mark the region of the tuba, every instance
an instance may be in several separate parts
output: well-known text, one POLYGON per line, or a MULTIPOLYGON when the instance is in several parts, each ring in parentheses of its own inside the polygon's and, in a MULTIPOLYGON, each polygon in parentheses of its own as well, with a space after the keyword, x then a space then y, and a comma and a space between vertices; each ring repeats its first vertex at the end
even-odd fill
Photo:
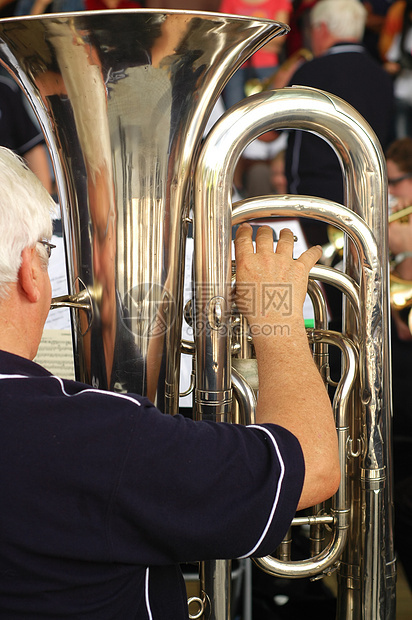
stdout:
MULTIPOLYGON (((256 49, 289 29, 282 24, 220 14, 139 9, 135 10, 71 13, 0 20, 0 61, 22 87, 38 118, 47 141, 56 178, 63 225, 69 295, 52 303, 71 306, 76 378, 100 388, 145 394, 165 413, 175 414, 179 407, 179 370, 181 352, 194 357, 194 417, 219 421, 232 421, 235 408, 245 424, 253 417, 255 392, 231 358, 248 357, 231 337, 231 225, 260 217, 309 217, 326 221, 345 232, 345 274, 317 266, 312 272, 309 292, 315 309, 316 327, 308 334, 322 374, 327 378, 327 346, 339 346, 344 363, 335 406, 343 480, 329 513, 321 506, 305 521, 318 533, 325 525, 334 532, 325 548, 319 540, 312 558, 298 562, 291 560, 284 542, 280 558, 264 558, 259 562, 268 573, 293 578, 304 576, 316 577, 338 570, 338 619, 388 620, 394 618, 396 573, 392 539, 391 408, 388 327, 388 279, 385 162, 377 140, 363 119, 348 105, 334 96, 304 87, 255 94, 227 111, 203 142, 204 129, 214 104, 229 78, 256 49), (248 143, 271 128, 310 130, 328 141, 341 161, 346 187, 345 206, 303 196, 271 196, 232 205, 230 197, 235 163, 248 143), (188 233, 193 229, 193 304, 194 342, 182 341, 184 270, 188 233), (345 319, 342 334, 328 333, 324 300, 318 281, 332 283, 345 293, 345 319)), ((200 565, 200 594, 191 601, 193 619, 230 620, 231 562, 218 560, 200 565)))

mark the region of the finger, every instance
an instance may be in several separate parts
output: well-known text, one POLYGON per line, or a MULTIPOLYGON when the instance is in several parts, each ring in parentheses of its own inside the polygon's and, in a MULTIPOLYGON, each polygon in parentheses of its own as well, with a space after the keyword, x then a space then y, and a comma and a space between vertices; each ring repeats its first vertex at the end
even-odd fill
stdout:
POLYGON ((263 225, 258 228, 256 235, 256 252, 268 251, 273 253, 274 249, 274 244, 273 229, 269 226, 263 225))
POLYGON ((314 267, 321 257, 323 253, 322 247, 318 245, 310 248, 304 252, 302 254, 297 260, 305 265, 308 271, 314 267))
POLYGON ((242 223, 238 228, 236 232, 235 241, 235 252, 236 260, 244 256, 254 253, 253 241, 252 240, 253 230, 249 223, 242 223))
POLYGON ((277 253, 286 253, 293 257, 294 241, 294 236, 293 232, 289 229, 282 229, 280 232, 276 250, 277 253))

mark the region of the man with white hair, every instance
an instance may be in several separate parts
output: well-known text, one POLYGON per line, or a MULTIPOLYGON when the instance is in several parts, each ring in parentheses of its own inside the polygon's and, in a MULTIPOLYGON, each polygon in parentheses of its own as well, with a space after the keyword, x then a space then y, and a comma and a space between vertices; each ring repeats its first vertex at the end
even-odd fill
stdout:
POLYGON ((285 534, 296 510, 322 502, 336 491, 340 478, 339 457, 335 425, 329 399, 309 349, 302 313, 309 271, 321 255, 320 248, 310 248, 294 261, 292 231, 282 230, 275 253, 271 228, 260 227, 254 252, 251 226, 244 224, 238 228, 236 243, 238 306, 250 324, 257 356, 260 383, 255 425, 249 427, 164 415, 144 396, 105 391, 54 376, 33 361, 51 303, 51 287, 46 265, 50 251, 52 201, 42 184, 12 152, 0 147, 0 486, 2 494, 0 517, 0 617, 9 620, 28 620, 32 618, 82 618, 92 620, 188 620, 186 592, 178 563, 252 555, 261 556, 272 552, 285 534), (288 312, 264 301, 265 282, 281 282, 292 291, 288 312))
MULTIPOLYGON (((362 3, 357 0, 319 0, 310 13, 310 38, 314 58, 300 66, 291 78, 289 85, 296 85, 314 87, 333 94, 343 99, 353 106, 369 122, 385 150, 391 140, 393 117, 393 89, 391 79, 382 68, 369 54, 361 43, 364 31, 367 12, 362 3)), ((337 157, 329 145, 320 138, 307 132, 296 131, 290 132, 286 156, 286 169, 289 193, 317 196, 343 203, 343 188, 342 173, 337 157)), ((310 244, 327 242, 325 228, 321 235, 321 227, 318 223, 310 227, 303 223, 310 244)))
MULTIPOLYGON (((289 81, 289 85, 295 85, 313 87, 334 94, 352 105, 370 124, 384 149, 390 144, 393 131, 394 100, 392 80, 361 43, 367 14, 365 7, 357 0, 319 0, 310 13, 310 38, 314 58, 300 66, 289 81)), ((290 131, 285 158, 285 171, 288 182, 288 193, 315 196, 342 203, 344 199, 342 171, 337 157, 329 144, 318 136, 304 131, 290 131)), ((323 245, 328 243, 327 224, 305 218, 301 223, 308 245, 318 244, 323 245)), ((342 306, 341 295, 335 288, 326 286, 331 318, 331 328, 340 330, 342 306)))

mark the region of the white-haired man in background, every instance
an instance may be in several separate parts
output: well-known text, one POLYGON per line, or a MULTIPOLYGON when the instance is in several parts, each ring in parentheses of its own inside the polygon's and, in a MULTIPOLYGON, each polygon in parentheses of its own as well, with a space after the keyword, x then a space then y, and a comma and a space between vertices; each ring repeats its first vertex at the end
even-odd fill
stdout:
MULTIPOLYGON (((319 0, 312 9, 310 15, 310 39, 314 58, 300 65, 292 76, 284 76, 284 84, 313 87, 340 97, 355 108, 371 126, 385 151, 391 141, 393 133, 393 123, 394 101, 392 80, 381 66, 367 51, 362 42, 367 12, 362 3, 357 0, 319 0)), ((344 199, 342 171, 337 157, 330 145, 321 138, 307 131, 289 131, 285 162, 285 171, 288 183, 288 193, 315 196, 342 203, 344 199)), ((328 243, 327 226, 322 222, 306 219, 301 222, 308 245, 328 243)), ((326 287, 333 329, 340 329, 342 307, 341 294, 331 287, 326 287)))
MULTIPOLYGON (((363 36, 367 13, 362 3, 357 0, 319 0, 310 13, 310 40, 314 58, 300 66, 289 80, 289 85, 309 86, 331 93, 343 99, 353 106, 369 123, 380 141, 384 150, 391 141, 393 122, 393 107, 394 103, 392 81, 380 65, 369 54, 361 42, 363 36)), ((343 203, 343 183, 342 172, 337 158, 331 147, 319 137, 303 131, 290 131, 289 136, 285 164, 289 193, 321 197, 343 203)), ((309 244, 327 242, 326 234, 322 237, 319 232, 319 224, 314 224, 314 231, 303 223, 309 244)))

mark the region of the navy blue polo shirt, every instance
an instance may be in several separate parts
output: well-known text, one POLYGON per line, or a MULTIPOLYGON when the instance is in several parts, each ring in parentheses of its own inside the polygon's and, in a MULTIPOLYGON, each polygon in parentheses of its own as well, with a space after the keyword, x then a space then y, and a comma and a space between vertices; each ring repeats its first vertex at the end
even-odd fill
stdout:
POLYGON ((98 620, 179 620, 188 618, 184 583, 178 563, 271 554, 282 539, 296 510, 304 478, 304 463, 300 446, 293 434, 276 425, 246 426, 193 421, 179 415, 174 417, 162 414, 147 399, 140 396, 100 391, 75 381, 61 380, 31 361, 0 351, 0 482, 2 502, 0 513, 0 616, 8 619, 87 618, 98 620))

